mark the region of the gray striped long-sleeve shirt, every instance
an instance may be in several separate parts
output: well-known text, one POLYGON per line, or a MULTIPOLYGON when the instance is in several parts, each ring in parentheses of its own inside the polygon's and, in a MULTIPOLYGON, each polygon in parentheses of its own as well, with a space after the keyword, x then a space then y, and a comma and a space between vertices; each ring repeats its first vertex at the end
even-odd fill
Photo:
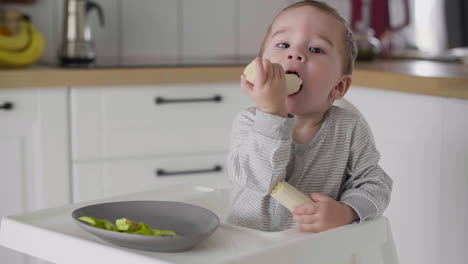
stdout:
POLYGON ((376 149, 370 129, 360 115, 340 107, 332 106, 326 114, 321 128, 309 144, 298 144, 293 141, 292 134, 294 123, 294 117, 285 118, 265 113, 255 108, 250 108, 239 113, 233 123, 230 150, 228 157, 228 172, 232 186, 231 195, 231 211, 227 222, 250 228, 265 231, 281 231, 295 226, 291 213, 268 195, 277 182, 285 180, 306 194, 317 192, 327 195, 350 206, 357 212, 361 222, 368 218, 380 216, 389 203, 392 185, 392 181, 378 164, 380 156, 376 149))

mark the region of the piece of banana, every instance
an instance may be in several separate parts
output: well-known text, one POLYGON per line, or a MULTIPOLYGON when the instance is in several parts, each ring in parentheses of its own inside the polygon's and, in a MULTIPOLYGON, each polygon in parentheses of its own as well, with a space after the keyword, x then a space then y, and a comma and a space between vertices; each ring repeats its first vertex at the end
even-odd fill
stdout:
MULTIPOLYGON (((302 81, 297 75, 293 74, 286 74, 286 83, 288 91, 288 95, 295 93, 299 90, 302 83, 302 81)), ((252 83, 255 81, 256 65, 255 61, 253 61, 249 64, 248 64, 244 70, 243 74, 245 75, 246 80, 252 83)))
POLYGON ((30 22, 26 22, 28 34, 30 39, 28 44, 23 50, 17 51, 12 51, 0 50, 0 65, 14 67, 19 67, 29 65, 35 63, 41 56, 45 48, 45 41, 43 37, 35 28, 30 22))
POLYGON ((28 31, 28 26, 29 22, 22 22, 21 30, 16 34, 12 36, 6 36, 0 35, 0 50, 9 51, 19 51, 25 49, 30 41, 30 35, 28 31))
POLYGON ((283 181, 281 181, 272 189, 271 196, 278 202, 290 210, 295 206, 314 202, 310 198, 288 183, 283 181))

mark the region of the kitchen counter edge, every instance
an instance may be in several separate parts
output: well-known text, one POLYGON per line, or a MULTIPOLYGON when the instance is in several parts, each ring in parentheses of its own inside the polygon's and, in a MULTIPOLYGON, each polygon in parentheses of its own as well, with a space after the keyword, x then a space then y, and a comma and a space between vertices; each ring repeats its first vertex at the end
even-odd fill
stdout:
MULTIPOLYGON (((238 82, 244 66, 210 66, 208 67, 162 67, 140 68, 106 68, 84 69, 69 69, 46 67, 36 67, 20 70, 0 70, 0 89, 13 88, 58 87, 104 86, 143 85, 202 83, 238 82)), ((468 75, 465 77, 464 70, 453 75, 450 71, 443 72, 436 68, 434 72, 439 73, 431 76, 430 72, 424 72, 418 67, 416 71, 402 67, 382 67, 380 63, 377 68, 370 64, 357 64, 354 71, 352 85, 373 88, 428 95, 468 99, 468 75)))

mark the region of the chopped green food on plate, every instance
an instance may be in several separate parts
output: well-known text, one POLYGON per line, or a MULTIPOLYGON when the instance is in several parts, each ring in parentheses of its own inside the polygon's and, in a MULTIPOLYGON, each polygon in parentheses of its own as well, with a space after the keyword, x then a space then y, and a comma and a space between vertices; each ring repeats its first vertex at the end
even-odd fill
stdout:
POLYGON ((163 229, 156 229, 149 226, 143 222, 138 223, 125 218, 116 219, 114 224, 107 220, 103 219, 99 219, 87 216, 83 216, 78 219, 89 224, 95 227, 107 230, 127 233, 157 236, 168 236, 172 237, 179 236, 173 230, 163 229))

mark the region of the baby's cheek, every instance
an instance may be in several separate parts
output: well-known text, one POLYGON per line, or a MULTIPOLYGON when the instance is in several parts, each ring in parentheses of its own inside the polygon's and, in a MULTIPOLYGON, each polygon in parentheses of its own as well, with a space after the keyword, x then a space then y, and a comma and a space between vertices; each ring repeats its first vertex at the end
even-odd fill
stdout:
POLYGON ((276 63, 281 63, 283 56, 282 54, 276 51, 272 50, 267 50, 263 55, 263 59, 269 59, 271 62, 276 63))

